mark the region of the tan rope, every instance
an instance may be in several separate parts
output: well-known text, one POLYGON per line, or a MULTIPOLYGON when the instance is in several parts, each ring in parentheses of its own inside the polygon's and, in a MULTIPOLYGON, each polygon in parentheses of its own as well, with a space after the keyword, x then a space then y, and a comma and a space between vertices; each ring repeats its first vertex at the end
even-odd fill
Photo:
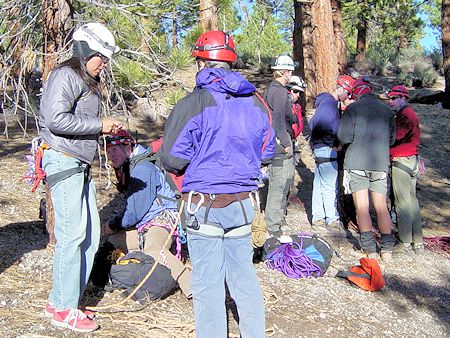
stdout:
POLYGON ((264 218, 264 213, 258 210, 257 209, 255 217, 252 223, 252 229, 251 227, 252 235, 252 244, 254 248, 259 248, 263 246, 266 240, 267 225, 264 218))
MULTIPOLYGON (((155 262, 151 269, 147 274, 131 293, 124 299, 120 302, 105 306, 85 307, 89 310, 94 311, 99 311, 112 308, 117 307, 122 305, 134 296, 138 290, 142 287, 152 274, 156 268, 161 258, 160 254, 155 260, 155 262)), ((181 214, 183 210, 184 206, 184 200, 182 200, 180 206, 175 224, 175 225, 171 230, 165 242, 162 247, 161 252, 163 252, 174 233, 180 220, 181 214)))

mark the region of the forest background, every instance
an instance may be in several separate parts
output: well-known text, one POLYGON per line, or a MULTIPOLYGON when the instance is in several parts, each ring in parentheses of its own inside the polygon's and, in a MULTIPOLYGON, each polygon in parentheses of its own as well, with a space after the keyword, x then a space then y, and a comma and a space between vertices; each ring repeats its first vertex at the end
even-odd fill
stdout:
POLYGON ((334 89, 336 75, 340 73, 393 76, 408 86, 432 86, 440 74, 445 76, 445 95, 441 96, 444 108, 450 107, 450 0, 444 0, 255 0, 173 0, 119 0, 115 1, 93 0, 2 0, 0 11, 0 107, 4 120, 3 134, 8 138, 8 129, 12 124, 21 126, 25 134, 30 118, 36 120, 41 85, 53 67, 70 56, 71 34, 82 22, 101 21, 112 31, 122 52, 113 59, 109 71, 105 73, 106 93, 105 113, 129 115, 137 104, 145 103, 154 116, 167 115, 173 105, 191 89, 173 79, 173 74, 191 66, 194 61, 190 55, 193 43, 202 32, 212 29, 226 30, 234 37, 239 57, 235 66, 257 72, 269 72, 271 59, 280 54, 290 54, 298 64, 295 73, 306 79, 308 87, 302 100, 305 106, 311 108, 317 93, 334 89), (424 50, 420 43, 427 29, 437 31, 435 47, 424 50), (156 102, 153 93, 164 88, 164 102, 156 102))

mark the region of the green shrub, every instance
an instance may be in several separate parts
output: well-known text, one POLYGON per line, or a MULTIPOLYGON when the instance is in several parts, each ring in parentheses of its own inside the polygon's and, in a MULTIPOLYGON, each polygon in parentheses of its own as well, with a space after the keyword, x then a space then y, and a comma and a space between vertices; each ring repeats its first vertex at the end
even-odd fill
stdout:
POLYGON ((168 59, 169 63, 173 68, 178 69, 185 69, 194 62, 194 58, 191 55, 191 50, 190 50, 186 48, 173 48, 170 53, 168 59))
POLYGON ((186 93, 183 89, 179 88, 176 89, 168 92, 166 96, 166 104, 172 107, 180 100, 186 95, 186 93))
POLYGON ((431 59, 425 55, 422 50, 415 48, 409 48, 402 51, 399 55, 397 61, 399 72, 398 76, 400 80, 404 82, 406 85, 411 86, 415 82, 421 82, 423 86, 429 86, 435 83, 439 76, 433 66, 431 59))
POLYGON ((127 88, 133 89, 137 89, 143 86, 147 86, 153 79, 153 73, 151 70, 147 69, 141 64, 135 61, 122 57, 117 60, 113 67, 113 70, 115 79, 120 86, 127 88))
POLYGON ((430 58, 435 69, 436 70, 443 75, 443 56, 441 48, 435 47, 430 51, 426 52, 425 55, 430 58))

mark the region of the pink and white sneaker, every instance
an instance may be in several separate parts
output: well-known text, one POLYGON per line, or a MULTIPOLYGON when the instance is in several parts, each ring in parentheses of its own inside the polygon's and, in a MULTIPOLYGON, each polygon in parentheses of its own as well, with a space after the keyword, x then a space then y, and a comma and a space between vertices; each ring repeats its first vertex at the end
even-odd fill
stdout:
MULTIPOLYGON (((56 310, 50 302, 47 302, 44 309, 44 313, 45 317, 49 318, 53 318, 53 316, 56 310)), ((83 310, 83 313, 91 320, 95 318, 95 313, 88 310, 83 310)))
POLYGON ((81 310, 77 309, 71 309, 69 310, 55 312, 51 321, 51 324, 56 326, 60 328, 67 328, 73 331, 78 332, 91 332, 95 330, 99 327, 97 323, 93 320, 88 318, 81 310))

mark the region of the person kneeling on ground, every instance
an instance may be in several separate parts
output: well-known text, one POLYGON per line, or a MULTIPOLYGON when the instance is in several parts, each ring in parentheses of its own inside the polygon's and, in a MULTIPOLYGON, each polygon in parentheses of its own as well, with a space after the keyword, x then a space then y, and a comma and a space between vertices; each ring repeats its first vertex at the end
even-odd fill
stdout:
POLYGON ((104 226, 104 231, 113 245, 126 253, 140 250, 151 256, 156 260, 161 253, 163 261, 170 270, 173 277, 178 283, 182 291, 187 298, 191 297, 189 286, 190 282, 191 271, 174 255, 169 251, 174 239, 168 242, 167 246, 163 248, 169 232, 176 224, 177 214, 177 204, 174 193, 167 182, 163 173, 158 167, 149 160, 149 150, 137 144, 128 132, 122 131, 106 138, 107 154, 115 169, 119 184, 119 190, 126 192, 126 204, 124 210, 120 215, 109 221, 104 226))

